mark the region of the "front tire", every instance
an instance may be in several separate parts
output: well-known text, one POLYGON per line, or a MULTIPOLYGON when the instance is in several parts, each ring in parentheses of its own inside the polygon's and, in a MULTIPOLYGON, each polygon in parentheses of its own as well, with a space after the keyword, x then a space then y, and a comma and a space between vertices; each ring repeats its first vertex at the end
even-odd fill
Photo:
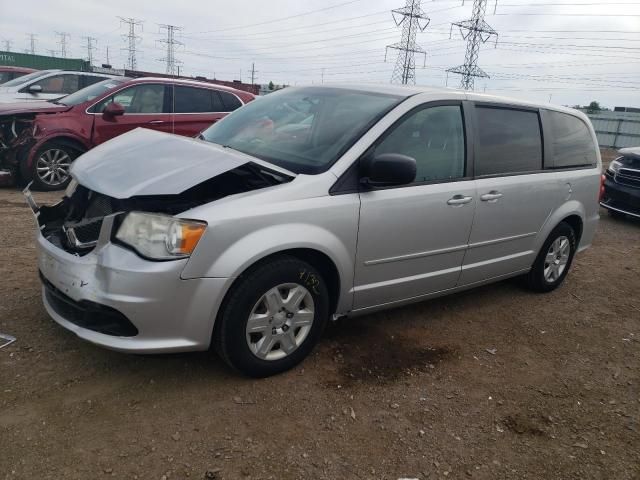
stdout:
POLYGON ((329 310, 329 299, 328 290, 324 280, 318 271, 308 263, 291 256, 282 255, 258 266, 240 277, 225 299, 218 318, 214 336, 214 345, 221 358, 233 368, 248 376, 260 378, 283 372, 300 363, 311 351, 320 338, 328 320, 329 310))
POLYGON ((72 163, 81 152, 63 142, 50 141, 43 144, 38 150, 33 158, 33 162, 31 166, 21 165, 21 171, 23 178, 28 182, 33 182, 34 189, 42 191, 51 191, 65 189, 71 179, 69 172, 72 163))
POLYGON ((561 222, 550 234, 541 249, 533 265, 531 270, 527 275, 527 283, 530 289, 539 292, 549 292, 559 287, 564 280, 570 269, 576 249, 576 239, 574 230, 567 222, 561 222))

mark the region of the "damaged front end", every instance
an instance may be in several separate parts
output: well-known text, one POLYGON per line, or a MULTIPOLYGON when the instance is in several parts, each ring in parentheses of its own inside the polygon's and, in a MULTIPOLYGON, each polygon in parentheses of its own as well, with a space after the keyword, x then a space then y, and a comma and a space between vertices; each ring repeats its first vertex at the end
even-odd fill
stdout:
POLYGON ((37 128, 35 120, 35 114, 31 113, 29 114, 24 114, 0 116, 0 186, 9 186, 14 185, 19 175, 19 167, 21 159, 26 155, 35 142, 34 138, 37 128))
POLYGON ((292 179, 277 172, 271 172, 253 163, 247 163, 205 181, 178 194, 166 195, 143 195, 122 199, 109 196, 89 189, 73 181, 68 188, 65 197, 56 205, 37 207, 27 187, 24 191, 27 201, 36 215, 40 232, 46 240, 60 249, 77 256, 84 256, 93 250, 101 237, 106 241, 119 242, 114 237, 127 212, 137 212, 156 213, 173 216, 204 204, 232 195, 259 189, 287 182, 292 179))

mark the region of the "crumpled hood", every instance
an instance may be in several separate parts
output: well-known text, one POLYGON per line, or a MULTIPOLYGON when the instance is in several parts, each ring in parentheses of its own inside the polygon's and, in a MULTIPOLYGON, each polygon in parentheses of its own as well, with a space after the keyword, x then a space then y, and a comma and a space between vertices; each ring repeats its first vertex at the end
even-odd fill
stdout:
POLYGON ((178 194, 202 182, 250 162, 257 163, 290 176, 296 176, 292 173, 247 155, 213 144, 191 138, 140 128, 117 137, 85 153, 74 162, 71 169, 72 176, 84 187, 111 197, 121 199, 138 196, 178 194))
POLYGON ((72 107, 64 105, 58 105, 44 101, 25 101, 23 102, 0 103, 0 116, 5 115, 9 115, 25 113, 50 113, 63 112, 68 110, 72 107))

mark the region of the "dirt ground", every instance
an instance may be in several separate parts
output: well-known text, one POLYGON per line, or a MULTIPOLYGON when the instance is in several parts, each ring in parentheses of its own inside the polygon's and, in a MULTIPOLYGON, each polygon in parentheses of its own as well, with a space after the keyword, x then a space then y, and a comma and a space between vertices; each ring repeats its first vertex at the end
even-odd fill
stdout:
MULTIPOLYGON (((142 356, 114 353, 85 343, 50 320, 41 305, 33 243, 34 223, 17 190, 0 189, 0 332, 17 336, 17 342, 0 350, 0 479, 391 479, 406 478, 503 479, 639 479, 640 470, 640 222, 610 219, 604 211, 594 246, 578 256, 564 286, 549 295, 532 294, 511 280, 436 300, 343 322, 330 328, 318 348, 300 367, 280 376, 257 381, 245 379, 230 371, 212 353, 142 356)), ((38 194, 37 201, 56 198, 55 194, 38 194)))

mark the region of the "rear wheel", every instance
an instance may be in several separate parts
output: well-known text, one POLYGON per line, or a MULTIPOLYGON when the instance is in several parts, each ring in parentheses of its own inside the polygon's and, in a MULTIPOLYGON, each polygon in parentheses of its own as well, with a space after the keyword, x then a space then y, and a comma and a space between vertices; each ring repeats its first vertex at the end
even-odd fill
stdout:
POLYGON ((286 371, 301 362, 311 351, 320 338, 328 319, 329 301, 328 291, 323 278, 313 266, 294 257, 281 256, 261 265, 241 277, 233 287, 223 305, 214 337, 214 344, 221 358, 232 367, 249 376, 263 377, 286 371))
POLYGON ((43 191, 50 191, 64 189, 70 181, 71 178, 69 172, 72 163, 81 152, 65 143, 59 142, 45 142, 38 150, 34 156, 32 165, 28 168, 23 167, 22 175, 27 182, 33 181, 33 185, 35 189, 43 191))
POLYGON ((554 290, 561 284, 568 273, 576 250, 576 242, 575 233, 572 227, 565 222, 561 222, 551 233, 543 245, 527 277, 528 286, 533 290, 540 292, 548 292, 554 290))

